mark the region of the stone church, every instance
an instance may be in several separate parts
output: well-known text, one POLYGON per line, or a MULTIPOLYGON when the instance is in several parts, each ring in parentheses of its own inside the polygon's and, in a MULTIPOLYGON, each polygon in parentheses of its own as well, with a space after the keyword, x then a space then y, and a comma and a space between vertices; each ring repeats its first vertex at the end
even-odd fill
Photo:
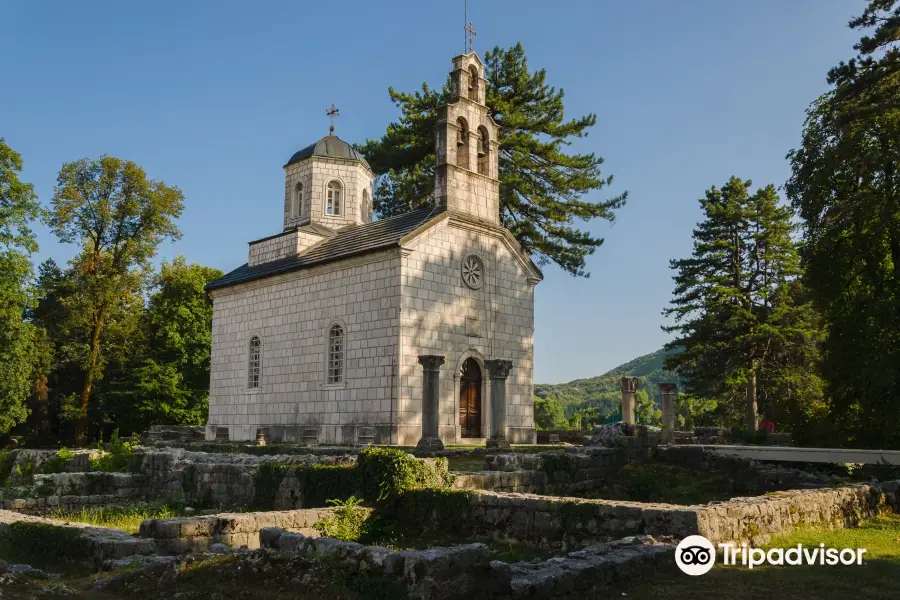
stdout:
POLYGON ((436 172, 431 207, 376 221, 372 217, 372 188, 375 175, 363 157, 333 133, 295 153, 286 163, 283 231, 249 243, 248 262, 207 287, 214 304, 208 439, 254 440, 261 434, 274 441, 416 445, 423 432, 423 369, 419 355, 442 355, 437 410, 438 435, 447 444, 483 444, 490 430, 492 390, 485 363, 509 361, 505 405, 506 437, 511 443, 534 443, 533 360, 534 290, 543 275, 499 221, 498 129, 485 104, 484 64, 474 51, 453 58, 451 102, 441 109, 436 130, 436 172))

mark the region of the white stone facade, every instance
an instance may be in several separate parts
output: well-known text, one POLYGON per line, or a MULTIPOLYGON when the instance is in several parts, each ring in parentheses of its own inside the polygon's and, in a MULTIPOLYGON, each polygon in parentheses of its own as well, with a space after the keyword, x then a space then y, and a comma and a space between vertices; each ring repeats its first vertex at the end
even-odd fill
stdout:
POLYGON ((209 426, 228 426, 230 439, 255 440, 258 427, 270 427, 270 437, 300 440, 302 425, 317 426, 321 442, 354 442, 353 424, 390 425, 392 398, 396 399, 396 381, 392 382, 399 328, 400 250, 390 250, 239 285, 213 292, 214 308, 212 338, 211 381, 209 426), (328 330, 333 323, 341 323, 346 334, 345 383, 326 385, 326 354, 328 330), (248 354, 249 340, 256 334, 262 340, 260 388, 247 389, 248 354))
POLYGON ((441 112, 436 137, 435 211, 426 209, 403 230, 399 220, 370 221, 373 174, 363 160, 298 153, 301 158, 285 167, 284 233, 250 243, 248 263, 209 287, 214 306, 208 439, 226 432, 231 440, 254 440, 262 427, 273 440, 350 444, 372 436, 376 443, 415 445, 422 433, 422 354, 442 355, 439 437, 446 443, 482 443, 490 430, 491 387, 485 360, 511 360, 513 367, 506 382, 508 439, 514 443, 534 443, 533 379, 534 288, 543 276, 499 222, 498 131, 484 104, 483 65, 474 52, 454 58, 453 89, 465 91, 441 112), (462 438, 459 414, 462 364, 471 357, 481 370, 481 438, 462 438), (341 329, 342 381, 329 384, 330 329, 337 324, 341 329), (325 194, 329 181, 341 182, 343 207, 340 215, 325 215, 325 194), (257 336, 261 342, 259 386, 249 388, 250 340, 257 336), (480 267, 479 285, 464 281, 463 264, 471 256, 480 267), (348 238, 366 247, 357 252, 348 247, 348 238), (458 138, 461 122, 468 136, 458 138), (465 151, 468 163, 458 158, 465 151))
POLYGON ((400 390, 400 444, 413 446, 420 438, 422 405, 422 369, 418 362, 418 355, 433 354, 445 356, 445 362, 441 370, 440 435, 444 442, 463 443, 458 416, 460 387, 459 376, 464 361, 471 357, 478 361, 482 374, 482 429, 485 438, 490 430, 490 382, 484 363, 492 358, 512 360, 513 368, 507 380, 507 436, 512 443, 534 443, 533 398, 533 291, 538 279, 517 253, 517 248, 504 230, 475 222, 462 215, 448 213, 444 219, 402 251, 400 390), (478 256, 484 264, 485 283, 478 289, 470 289, 461 278, 461 263, 470 253, 478 256))

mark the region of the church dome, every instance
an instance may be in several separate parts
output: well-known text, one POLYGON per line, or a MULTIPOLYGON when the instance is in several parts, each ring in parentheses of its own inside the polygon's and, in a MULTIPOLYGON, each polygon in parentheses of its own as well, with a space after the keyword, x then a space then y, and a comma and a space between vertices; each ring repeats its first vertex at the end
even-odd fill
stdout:
POLYGON ((296 152, 290 159, 285 166, 291 165, 311 156, 315 156, 355 160, 360 162, 367 168, 371 170, 365 158, 350 145, 333 134, 331 134, 296 152))

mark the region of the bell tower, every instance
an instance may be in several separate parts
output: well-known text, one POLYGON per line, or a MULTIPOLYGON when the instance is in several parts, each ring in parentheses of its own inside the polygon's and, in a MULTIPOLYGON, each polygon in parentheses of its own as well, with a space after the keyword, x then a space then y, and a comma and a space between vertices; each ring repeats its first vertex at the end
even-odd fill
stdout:
POLYGON ((436 129, 436 164, 435 199, 437 204, 446 206, 450 211, 468 214, 498 226, 499 219, 498 127, 490 115, 486 102, 486 81, 484 75, 484 64, 474 51, 452 58, 450 103, 440 109, 436 129))

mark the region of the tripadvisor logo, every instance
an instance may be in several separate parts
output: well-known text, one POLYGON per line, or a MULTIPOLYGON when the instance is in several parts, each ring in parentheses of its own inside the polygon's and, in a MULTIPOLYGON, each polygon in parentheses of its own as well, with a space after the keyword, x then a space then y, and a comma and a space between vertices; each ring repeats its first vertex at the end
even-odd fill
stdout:
MULTIPOLYGON (((717 546, 722 552, 723 564, 732 566, 741 565, 751 569, 763 565, 809 565, 834 566, 839 564, 846 565, 862 565, 862 556, 868 551, 864 548, 852 549, 826 548, 824 543, 810 547, 805 547, 801 544, 790 548, 772 548, 767 551, 760 548, 755 548, 745 543, 739 545, 732 543, 721 543, 717 546)), ((675 561, 680 570, 688 575, 697 576, 705 574, 714 566, 716 559, 716 549, 706 537, 693 535, 682 540, 675 549, 675 561)))
POLYGON ((680 570, 688 575, 697 576, 707 573, 714 565, 716 557, 716 552, 712 543, 703 536, 693 535, 685 538, 676 546, 675 561, 680 570))

